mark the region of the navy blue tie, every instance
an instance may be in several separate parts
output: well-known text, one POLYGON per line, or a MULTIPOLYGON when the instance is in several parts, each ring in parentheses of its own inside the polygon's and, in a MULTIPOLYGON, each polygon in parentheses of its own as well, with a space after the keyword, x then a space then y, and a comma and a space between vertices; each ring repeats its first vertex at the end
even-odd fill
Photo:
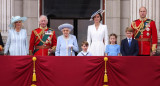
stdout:
POLYGON ((129 39, 129 48, 131 45, 131 39, 129 39))

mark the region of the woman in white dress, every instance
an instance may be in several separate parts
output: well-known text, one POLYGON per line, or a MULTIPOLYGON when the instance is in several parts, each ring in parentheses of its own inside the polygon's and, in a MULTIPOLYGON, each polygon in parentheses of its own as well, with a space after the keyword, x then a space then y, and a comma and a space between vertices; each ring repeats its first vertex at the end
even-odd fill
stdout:
POLYGON ((22 25, 22 21, 23 22, 28 18, 24 17, 17 16, 13 17, 12 16, 11 22, 12 23, 8 26, 12 28, 7 32, 9 32, 8 35, 7 41, 5 46, 4 53, 6 56, 8 52, 9 50, 9 54, 12 55, 25 55, 29 54, 29 49, 27 48, 29 48, 28 44, 27 35, 26 29, 23 29, 22 25))
POLYGON ((105 46, 108 45, 108 32, 107 25, 104 25, 100 23, 102 19, 102 14, 104 11, 100 9, 101 10, 99 10, 92 15, 90 20, 93 20, 94 22, 94 24, 93 25, 89 25, 88 28, 87 41, 89 44, 89 46, 88 51, 92 53, 93 56, 104 56, 105 52, 105 46))

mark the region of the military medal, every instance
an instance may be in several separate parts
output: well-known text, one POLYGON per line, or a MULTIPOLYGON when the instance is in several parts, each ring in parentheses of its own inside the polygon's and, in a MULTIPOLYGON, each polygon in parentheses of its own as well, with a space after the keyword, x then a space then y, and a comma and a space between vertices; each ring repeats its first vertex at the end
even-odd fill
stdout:
POLYGON ((147 37, 148 36, 151 34, 147 33, 147 37))
POLYGON ((147 28, 145 29, 148 31, 151 29, 147 28))
POLYGON ((151 26, 149 25, 151 24, 147 23, 145 25, 147 28, 151 26))
POLYGON ((47 35, 51 35, 52 33, 52 31, 50 30, 48 31, 46 31, 45 34, 47 35))

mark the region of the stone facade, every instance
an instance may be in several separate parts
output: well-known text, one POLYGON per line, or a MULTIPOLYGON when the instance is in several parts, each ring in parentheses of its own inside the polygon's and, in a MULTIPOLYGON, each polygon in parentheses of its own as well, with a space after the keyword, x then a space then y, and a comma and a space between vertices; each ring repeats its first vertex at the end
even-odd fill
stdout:
POLYGON ((38 19, 39 15, 38 8, 38 2, 40 1, 36 0, 0 0, 0 20, 3 20, 1 21, 0 22, 0 27, 3 38, 4 44, 6 41, 6 39, 8 34, 7 30, 10 29, 8 26, 10 24, 10 20, 12 16, 24 16, 28 18, 26 22, 24 22, 24 26, 26 30, 27 29, 28 36, 28 40, 30 37, 31 31, 36 28, 38 27, 38 19), (9 11, 4 11, 7 10, 9 11))
MULTIPOLYGON (((131 21, 140 17, 137 16, 139 16, 138 11, 139 7, 144 6, 146 6, 148 10, 148 14, 147 17, 152 19, 156 21, 157 30, 159 38, 159 51, 160 49, 160 22, 159 24, 160 16, 160 11, 159 7, 160 1, 158 0, 105 0, 106 8, 106 23, 108 27, 109 33, 109 34, 114 33, 116 33, 118 36, 118 44, 120 44, 120 40, 124 38, 125 38, 125 28, 131 25, 131 21)), ((25 16, 29 19, 24 23, 24 27, 27 29, 28 37, 28 41, 32 30, 38 27, 39 8, 39 0, 0 0, 0 20, 3 20, 1 21, 0 22, 0 27, 4 42, 6 41, 7 35, 7 29, 8 31, 9 27, 7 27, 10 22, 10 20, 11 16, 15 16, 17 15, 24 16, 25 16)))

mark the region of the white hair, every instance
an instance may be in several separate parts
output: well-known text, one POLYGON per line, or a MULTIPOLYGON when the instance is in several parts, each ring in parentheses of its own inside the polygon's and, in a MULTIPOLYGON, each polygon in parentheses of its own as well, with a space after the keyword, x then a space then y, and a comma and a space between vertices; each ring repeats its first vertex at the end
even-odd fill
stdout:
POLYGON ((42 17, 45 17, 48 23, 48 19, 46 15, 41 15, 39 18, 39 23, 42 17))
MULTIPOLYGON (((70 33, 72 31, 68 28, 66 28, 69 30, 70 33)), ((60 30, 63 31, 63 30, 64 29, 60 30)))

